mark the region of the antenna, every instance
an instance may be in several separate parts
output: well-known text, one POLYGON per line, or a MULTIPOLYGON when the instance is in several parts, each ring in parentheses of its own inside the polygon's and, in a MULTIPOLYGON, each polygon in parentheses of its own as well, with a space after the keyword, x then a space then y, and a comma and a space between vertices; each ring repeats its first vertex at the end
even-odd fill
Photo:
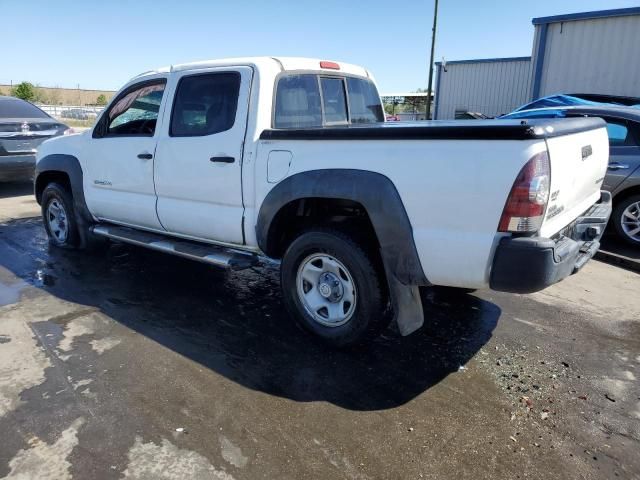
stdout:
POLYGON ((447 72, 446 65, 446 60, 444 56, 443 55, 441 65, 444 72, 447 72))

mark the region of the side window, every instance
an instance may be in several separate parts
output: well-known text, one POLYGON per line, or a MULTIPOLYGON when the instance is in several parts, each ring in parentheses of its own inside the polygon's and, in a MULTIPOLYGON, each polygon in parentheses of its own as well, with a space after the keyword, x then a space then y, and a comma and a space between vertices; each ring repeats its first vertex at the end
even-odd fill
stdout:
POLYGON ((605 118, 606 123, 606 127, 609 139, 609 146, 620 146, 627 145, 631 144, 631 140, 628 128, 624 120, 616 120, 605 118))
POLYGON ((155 83, 146 83, 129 91, 114 103, 107 114, 106 125, 106 133, 111 136, 116 135, 131 135, 154 136, 160 105, 165 88, 166 80, 155 83))
POLYGON ((239 72, 220 72, 183 77, 179 82, 175 96, 171 117, 170 136, 203 136, 223 132, 232 128, 235 122, 241 78, 239 72))
POLYGON ((383 122, 384 118, 383 109, 378 92, 374 84, 370 81, 351 77, 347 77, 347 84, 349 103, 349 109, 352 123, 368 123, 383 122))
POLYGON ((293 75, 282 77, 278 82, 276 92, 276 100, 274 124, 274 128, 296 128, 317 127, 322 126, 322 116, 319 87, 316 75, 302 74, 304 75, 293 75))
POLYGON ((635 146, 640 146, 640 123, 629 120, 627 126, 629 129, 629 133, 627 139, 627 144, 635 146))
POLYGON ((322 98, 323 102, 325 125, 347 123, 347 115, 346 96, 343 78, 333 78, 321 77, 320 79, 322 90, 322 98))
POLYGON ((544 110, 522 111, 513 114, 513 116, 507 115, 506 118, 536 119, 539 118, 561 118, 566 116, 565 110, 549 109, 542 109, 544 110))

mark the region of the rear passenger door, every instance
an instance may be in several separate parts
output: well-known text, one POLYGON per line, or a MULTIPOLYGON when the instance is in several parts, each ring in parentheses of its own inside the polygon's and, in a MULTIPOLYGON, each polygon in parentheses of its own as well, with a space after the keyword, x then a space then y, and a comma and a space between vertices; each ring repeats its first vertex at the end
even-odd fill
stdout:
POLYGON ((581 117, 585 116, 602 118, 606 122, 606 126, 609 142, 609 164, 602 188, 615 194, 615 191, 630 174, 640 166, 640 129, 638 123, 623 118, 611 116, 604 116, 595 111, 588 111, 574 110, 567 113, 567 117, 581 117))
POLYGON ((637 131, 634 131, 634 125, 637 130, 637 125, 625 119, 606 117, 602 117, 607 123, 607 130, 609 138, 610 152, 609 164, 603 187, 607 190, 613 191, 635 170, 640 166, 640 147, 638 142, 637 131))
POLYGON ((165 116, 169 118, 164 124, 156 149, 154 177, 157 197, 157 212, 161 223, 168 232, 198 239, 233 244, 243 244, 242 225, 243 210, 241 180, 242 156, 248 111, 252 69, 248 67, 215 68, 198 71, 177 72, 171 83, 172 104, 168 105, 165 116))

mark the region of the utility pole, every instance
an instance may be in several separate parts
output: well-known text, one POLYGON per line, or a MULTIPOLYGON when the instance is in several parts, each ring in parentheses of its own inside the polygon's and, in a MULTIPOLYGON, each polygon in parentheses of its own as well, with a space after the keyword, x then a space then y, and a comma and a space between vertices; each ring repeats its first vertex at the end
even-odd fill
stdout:
POLYGON ((434 14, 433 21, 432 36, 430 58, 429 68, 428 89, 427 88, 428 93, 426 105, 426 120, 429 120, 431 115, 431 100, 433 97, 432 91, 433 81, 434 53, 435 44, 436 36, 437 16, 438 8, 438 0, 435 0, 434 14))

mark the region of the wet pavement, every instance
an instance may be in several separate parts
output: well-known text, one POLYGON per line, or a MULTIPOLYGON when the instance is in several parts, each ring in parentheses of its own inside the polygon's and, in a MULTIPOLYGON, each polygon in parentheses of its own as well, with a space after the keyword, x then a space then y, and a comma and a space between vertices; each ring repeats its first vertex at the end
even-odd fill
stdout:
POLYGON ((594 261, 574 277, 539 294, 519 296, 485 292, 466 294, 424 289, 425 328, 404 339, 391 329, 367 348, 342 353, 326 349, 296 327, 283 310, 275 267, 263 267, 234 273, 129 246, 115 245, 98 254, 49 249, 36 206, 22 186, 0 193, 0 478, 77 479, 129 478, 190 479, 318 478, 395 479, 640 478, 640 274, 594 261))

